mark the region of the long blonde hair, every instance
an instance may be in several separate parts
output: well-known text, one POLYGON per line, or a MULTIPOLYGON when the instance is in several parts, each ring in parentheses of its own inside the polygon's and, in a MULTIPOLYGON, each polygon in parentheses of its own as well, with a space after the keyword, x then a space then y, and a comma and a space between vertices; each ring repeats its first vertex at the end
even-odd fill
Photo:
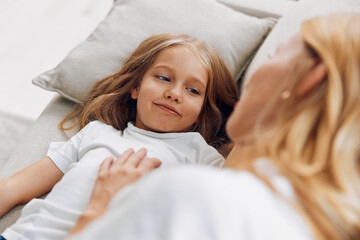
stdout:
POLYGON ((91 121, 95 120, 99 120, 110 125, 119 130, 124 130, 129 121, 135 121, 136 117, 136 101, 130 98, 130 91, 139 86, 142 79, 145 73, 153 63, 160 52, 169 47, 179 45, 189 47, 201 60, 208 72, 208 84, 202 109, 197 122, 187 131, 195 131, 200 133, 209 144, 226 154, 226 145, 229 140, 225 132, 225 123, 233 109, 234 105, 237 100, 237 88, 231 74, 223 61, 214 50, 203 41, 197 39, 185 34, 175 33, 162 33, 150 37, 144 40, 125 61, 120 71, 97 82, 82 104, 60 122, 59 127, 63 130, 67 130, 72 128, 79 123, 81 128, 91 121), (64 128, 64 123, 74 117, 76 122, 68 128, 64 128))
MULTIPOLYGON (((275 123, 267 128, 261 127, 259 132, 255 133, 256 141, 250 148, 257 152, 256 156, 265 156, 278 167, 281 173, 287 177, 296 191, 300 204, 300 209, 313 228, 317 239, 360 239, 360 103, 360 13, 337 13, 311 19, 304 22, 301 29, 301 33, 305 43, 312 57, 299 59, 293 75, 287 84, 290 88, 290 92, 295 92, 316 58, 320 58, 326 65, 328 72, 327 78, 304 97, 300 99, 293 95, 284 101, 284 106, 279 109, 275 123)), ((274 94, 274 104, 283 89, 279 88, 279 92, 274 94)), ((256 172, 253 166, 251 171, 256 172)))

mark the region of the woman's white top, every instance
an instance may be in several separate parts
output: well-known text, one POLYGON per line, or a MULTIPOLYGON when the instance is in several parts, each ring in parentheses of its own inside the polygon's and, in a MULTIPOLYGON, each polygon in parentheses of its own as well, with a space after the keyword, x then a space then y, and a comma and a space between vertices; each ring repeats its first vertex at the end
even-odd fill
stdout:
POLYGON ((123 131, 119 131, 110 126, 99 121, 95 121, 90 123, 68 141, 51 143, 47 154, 65 175, 55 186, 45 199, 35 199, 31 201, 23 208, 21 216, 16 223, 7 229, 1 234, 8 240, 19 239, 52 240, 65 238, 69 231, 75 224, 79 216, 87 206, 98 172, 99 166, 106 157, 111 156, 116 157, 131 147, 136 151, 143 147, 147 149, 147 157, 156 157, 162 161, 162 166, 157 171, 168 170, 176 166, 188 164, 209 165, 220 167, 223 165, 224 159, 215 148, 209 146, 199 133, 190 132, 182 133, 156 133, 140 129, 129 123, 127 128, 123 131))
POLYGON ((271 181, 276 187, 280 194, 284 196, 286 200, 271 190, 261 181, 250 173, 242 171, 223 170, 206 167, 196 168, 189 166, 185 166, 165 172, 154 172, 141 179, 132 186, 126 188, 119 192, 110 204, 108 209, 104 215, 90 224, 85 230, 74 236, 71 240, 105 239, 170 240, 295 240, 314 239, 309 227, 300 215, 287 201, 296 200, 293 190, 287 179, 274 173, 268 173, 271 181))

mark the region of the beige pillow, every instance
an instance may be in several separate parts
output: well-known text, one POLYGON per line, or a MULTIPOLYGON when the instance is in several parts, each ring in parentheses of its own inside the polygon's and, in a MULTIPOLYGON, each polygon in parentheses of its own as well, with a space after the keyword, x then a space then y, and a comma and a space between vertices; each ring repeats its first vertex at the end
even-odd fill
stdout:
POLYGON ((35 78, 32 83, 45 89, 58 92, 72 101, 81 102, 86 94, 90 91, 95 82, 119 70, 124 60, 138 45, 141 41, 153 34, 164 32, 181 32, 186 33, 208 42, 223 58, 236 79, 240 75, 248 59, 264 38, 274 24, 275 19, 258 19, 234 10, 214 0, 117 0, 108 15, 99 25, 89 38, 72 50, 59 65, 35 78))
POLYGON ((289 12, 282 17, 261 46, 248 68, 245 75, 244 79, 244 83, 248 82, 252 74, 260 65, 266 61, 268 57, 274 54, 278 45, 285 40, 300 30, 301 23, 305 20, 317 16, 327 14, 334 12, 345 11, 353 11, 360 12, 360 1, 358 0, 301 0, 298 5, 289 10, 289 12))

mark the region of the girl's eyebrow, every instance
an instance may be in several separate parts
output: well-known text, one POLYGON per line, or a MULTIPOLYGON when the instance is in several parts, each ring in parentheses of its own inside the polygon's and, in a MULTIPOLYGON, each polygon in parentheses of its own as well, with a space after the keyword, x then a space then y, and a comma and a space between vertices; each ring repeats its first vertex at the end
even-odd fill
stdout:
POLYGON ((153 68, 163 68, 167 69, 171 71, 174 71, 174 69, 169 66, 165 65, 155 65, 157 66, 153 66, 153 68))
POLYGON ((202 88, 206 89, 206 85, 203 83, 204 82, 195 77, 191 77, 193 78, 191 79, 193 83, 194 81, 196 85, 197 84, 202 85, 199 87, 204 87, 202 88))
MULTIPOLYGON (((172 73, 176 72, 171 66, 165 65, 158 65, 151 67, 155 69, 162 68, 164 68, 168 70, 172 73)), ((191 76, 191 80, 194 82, 196 82, 201 85, 204 89, 206 89, 206 85, 201 80, 195 76, 191 76)))

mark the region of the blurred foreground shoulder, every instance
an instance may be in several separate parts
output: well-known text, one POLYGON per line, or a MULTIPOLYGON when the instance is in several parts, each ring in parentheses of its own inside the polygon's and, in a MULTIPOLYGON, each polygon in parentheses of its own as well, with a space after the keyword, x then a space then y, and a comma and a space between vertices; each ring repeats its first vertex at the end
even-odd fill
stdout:
POLYGON ((110 239, 220 239, 312 239, 310 231, 298 213, 285 201, 275 194, 264 184, 250 173, 207 167, 198 167, 186 166, 168 171, 155 171, 122 191, 114 198, 105 214, 79 235, 82 237, 73 239, 87 239, 94 236, 110 239))

